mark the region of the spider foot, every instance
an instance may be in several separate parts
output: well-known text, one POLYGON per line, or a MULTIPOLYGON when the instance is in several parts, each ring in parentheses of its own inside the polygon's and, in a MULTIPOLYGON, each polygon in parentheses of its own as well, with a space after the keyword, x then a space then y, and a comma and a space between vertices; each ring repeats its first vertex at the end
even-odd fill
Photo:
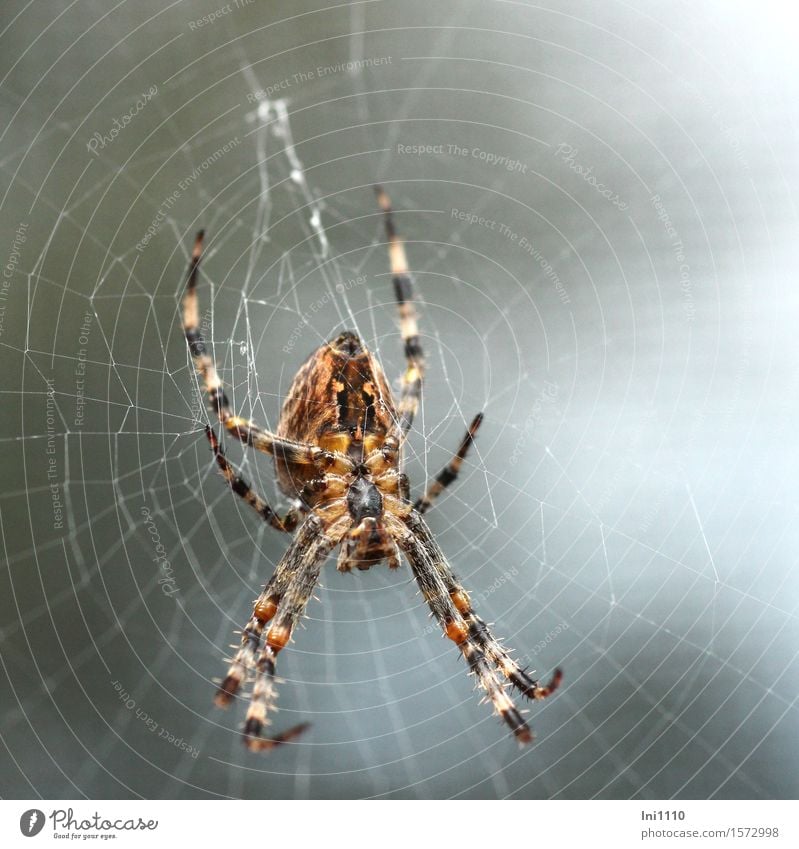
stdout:
MULTIPOLYGON (((559 667, 555 670, 549 683, 544 685, 529 675, 526 669, 522 669, 511 662, 507 662, 502 669, 508 679, 521 694, 527 698, 535 700, 542 700, 547 698, 559 688, 563 678, 563 672, 559 667)), ((506 656, 506 661, 510 660, 506 656)))
POLYGON ((256 752, 267 751, 278 746, 291 742, 301 735, 306 729, 310 727, 310 723, 301 723, 279 734, 269 737, 261 737, 260 734, 263 727, 263 722, 257 718, 252 717, 247 719, 244 726, 242 739, 245 746, 248 750, 256 752))
POLYGON ((548 685, 542 686, 536 682, 536 685, 530 694, 530 697, 537 700, 542 700, 553 694, 561 685, 563 678, 563 673, 560 668, 556 668, 548 685))
POLYGON ((514 736, 517 741, 519 748, 523 748, 535 741, 535 737, 527 725, 525 725, 519 729, 514 731, 514 736))
POLYGON ((519 711, 510 703, 497 709, 501 718, 511 730, 520 747, 527 745, 533 742, 534 736, 526 722, 519 711))

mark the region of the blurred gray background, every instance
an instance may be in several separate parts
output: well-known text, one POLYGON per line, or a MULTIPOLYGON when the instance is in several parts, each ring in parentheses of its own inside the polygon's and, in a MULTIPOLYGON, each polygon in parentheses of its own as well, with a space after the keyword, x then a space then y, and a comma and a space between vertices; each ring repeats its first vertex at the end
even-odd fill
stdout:
MULTIPOLYGON (((796 284, 797 60, 780 4, 613 2, 234 2, 21 3, 4 2, 0 322, 2 473, 1 796, 12 797, 772 798, 797 796, 797 405, 796 284), (557 696, 530 709, 537 743, 521 752, 475 691, 456 650, 432 626, 406 568, 340 576, 331 560, 297 639, 281 657, 278 729, 307 718, 314 726, 299 743, 261 758, 243 751, 238 735, 244 704, 223 713, 212 706, 213 684, 254 598, 288 544, 231 495, 214 469, 202 428, 207 419, 180 331, 178 296, 194 231, 206 227, 208 248, 199 292, 204 326, 237 409, 273 426, 291 376, 314 346, 344 328, 357 328, 394 380, 403 367, 384 240, 371 186, 379 180, 391 192, 417 287, 429 368, 424 404, 406 454, 415 494, 447 459, 474 411, 487 416, 461 480, 430 515, 430 524, 484 617, 542 677, 562 665, 566 682, 557 696)), ((229 445, 231 458, 278 504, 270 461, 229 445)))

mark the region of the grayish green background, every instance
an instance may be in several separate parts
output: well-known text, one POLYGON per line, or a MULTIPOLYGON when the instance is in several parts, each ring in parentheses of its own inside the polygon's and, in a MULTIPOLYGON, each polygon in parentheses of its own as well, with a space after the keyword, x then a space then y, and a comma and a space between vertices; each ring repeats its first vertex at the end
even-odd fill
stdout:
MULTIPOLYGON (((0 247, 8 279, 0 340, 2 406, 2 677, 0 793, 5 797, 795 797, 797 793, 796 359, 796 57, 773 4, 572 2, 231 3, 226 14, 201 27, 198 20, 224 7, 215 2, 3 3, 0 247), (177 296, 194 230, 205 226, 209 243, 200 292, 208 333, 237 409, 273 425, 292 373, 321 340, 354 325, 394 378, 403 366, 383 240, 371 187, 378 180, 390 188, 417 285, 429 367, 424 408, 410 441, 407 468, 416 489, 445 462, 472 414, 482 408, 487 418, 460 482, 429 517, 431 525, 485 618, 542 676, 562 665, 566 684, 556 697, 530 711, 538 742, 521 752, 476 694, 455 649, 432 628, 406 569, 339 576, 330 562, 298 638, 282 656, 278 728, 308 718, 314 727, 298 744, 259 758, 243 751, 238 735, 244 705, 221 713, 210 700, 228 645, 287 543, 233 498, 214 469, 202 428, 206 420, 180 331, 177 296), (147 508, 170 560, 173 584, 164 579, 141 509, 147 508), (519 162, 513 170, 490 164, 480 152, 519 162), (54 527, 53 496, 64 505, 64 527, 54 527), (157 91, 138 113, 130 110, 152 85, 157 91), (86 147, 95 132, 110 139, 93 153, 86 147), (441 146, 420 156, 404 151, 411 145, 441 146), (154 219, 155 236, 136 249, 154 219)), ((277 503, 270 461, 229 452, 277 503)))

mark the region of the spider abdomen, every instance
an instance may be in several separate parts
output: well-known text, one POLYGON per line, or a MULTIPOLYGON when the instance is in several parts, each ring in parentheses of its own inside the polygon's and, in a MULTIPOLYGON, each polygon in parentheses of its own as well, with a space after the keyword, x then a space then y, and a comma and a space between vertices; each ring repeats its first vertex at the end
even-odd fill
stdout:
MULTIPOLYGON (((358 463, 381 446, 396 416, 395 404, 383 370, 374 356, 354 333, 345 332, 315 350, 298 371, 286 396, 277 429, 278 435, 294 441, 318 446, 325 450, 343 454, 358 463)), ((307 465, 290 464, 277 456, 275 462, 280 488, 291 497, 298 497, 315 472, 307 465)))

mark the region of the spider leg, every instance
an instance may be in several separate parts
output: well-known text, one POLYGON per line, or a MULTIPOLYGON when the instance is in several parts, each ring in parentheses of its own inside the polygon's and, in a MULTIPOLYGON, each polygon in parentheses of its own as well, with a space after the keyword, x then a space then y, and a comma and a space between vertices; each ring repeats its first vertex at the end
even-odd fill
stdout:
POLYGON ((254 491, 250 484, 238 474, 228 460, 211 426, 206 426, 206 434, 222 474, 229 484, 232 491, 250 505, 261 518, 277 530, 290 533, 296 528, 301 514, 297 508, 292 508, 281 518, 258 493, 254 491))
POLYGON ((220 707, 227 707, 235 696, 249 674, 255 670, 261 636, 265 625, 273 619, 277 610, 278 604, 285 593, 294 573, 302 561, 301 552, 310 550, 321 529, 321 520, 312 512, 300 527, 291 545, 277 565, 273 574, 254 603, 252 617, 242 633, 240 646, 232 659, 226 676, 216 693, 215 702, 220 707))
POLYGON ((293 571, 285 590, 279 601, 276 614, 265 636, 264 645, 257 659, 255 683, 243 730, 243 742, 250 751, 265 751, 297 737, 309 724, 302 723, 274 737, 261 737, 261 731, 268 722, 268 713, 273 710, 276 697, 275 679, 275 666, 277 654, 288 644, 293 629, 302 616, 315 586, 325 557, 339 541, 350 521, 346 518, 333 525, 325 534, 320 523, 310 544, 298 547, 295 555, 299 562, 293 571))
POLYGON ((276 700, 275 671, 276 653, 268 645, 260 651, 256 665, 256 678, 251 701, 243 731, 243 741, 248 750, 258 752, 267 751, 297 738, 309 727, 309 723, 300 723, 284 731, 269 737, 261 737, 261 730, 268 721, 266 717, 269 710, 273 708, 276 700))
POLYGON ((326 556, 339 541, 349 523, 347 518, 332 523, 326 532, 322 519, 312 513, 303 524, 254 606, 253 616, 244 631, 240 647, 216 696, 216 704, 227 706, 249 673, 254 673, 255 681, 243 731, 244 744, 252 751, 264 751, 295 739, 308 724, 301 724, 275 736, 262 738, 261 731, 268 722, 268 713, 274 709, 276 697, 275 668, 277 654, 289 641, 292 630, 303 614, 326 556), (262 645, 261 640, 265 627, 271 621, 262 645))
POLYGON ((442 575, 441 564, 446 564, 443 554, 428 532, 427 538, 421 538, 398 519, 392 516, 389 521, 396 540, 408 560, 418 585, 431 610, 447 637, 457 645, 481 687, 499 715, 522 745, 531 742, 533 736, 526 722, 505 689, 505 685, 499 677, 491 656, 474 633, 450 594, 442 575))
POLYGON ((420 514, 428 511, 438 496, 451 484, 456 480, 465 457, 473 441, 483 418, 483 413, 478 413, 474 418, 462 440, 456 453, 450 461, 428 485, 423 496, 415 502, 414 507, 420 514))
POLYGON ((526 697, 535 700, 542 700, 550 696, 559 688, 563 677, 562 670, 556 668, 549 683, 544 685, 529 676, 525 670, 521 668, 497 639, 493 636, 484 620, 471 609, 467 593, 461 588, 453 592, 454 603, 464 603, 463 615, 469 626, 469 631, 477 643, 482 646, 486 653, 499 668, 508 680, 526 697))
POLYGON ((230 435, 259 450, 282 458, 290 463, 323 465, 330 465, 333 457, 319 447, 281 438, 272 432, 261 428, 253 422, 235 415, 230 405, 212 358, 208 353, 204 339, 200 329, 198 300, 196 288, 201 260, 204 231, 200 230, 196 236, 189 267, 182 309, 184 332, 196 371, 202 381, 209 405, 230 435))
POLYGON ((377 200, 383 212, 389 251, 389 256, 394 288, 400 316, 400 327, 406 361, 406 368, 402 378, 402 386, 397 408, 397 419, 386 437, 384 447, 388 452, 397 451, 411 427, 420 402, 425 365, 424 356, 418 332, 417 315, 413 300, 413 285, 409 275, 404 245, 395 228, 390 198, 382 187, 376 185, 377 200))
POLYGON ((469 595, 453 573, 426 525, 420 517, 411 513, 406 521, 408 526, 424 546, 440 553, 434 560, 434 564, 454 605, 468 625, 470 637, 482 648, 490 659, 501 671, 507 680, 526 697, 535 700, 542 700, 553 694, 561 684, 563 675, 560 669, 555 670, 549 684, 543 684, 528 675, 510 655, 508 651, 494 636, 485 622, 472 608, 469 595))
POLYGON ((262 632, 266 624, 273 619, 279 602, 284 593, 297 566, 299 551, 310 546, 320 524, 318 518, 311 514, 301 526, 291 545, 276 567, 274 573, 254 603, 253 614, 242 633, 240 646, 232 659, 226 676, 217 691, 214 702, 220 707, 227 707, 236 695, 250 673, 255 671, 262 632))

